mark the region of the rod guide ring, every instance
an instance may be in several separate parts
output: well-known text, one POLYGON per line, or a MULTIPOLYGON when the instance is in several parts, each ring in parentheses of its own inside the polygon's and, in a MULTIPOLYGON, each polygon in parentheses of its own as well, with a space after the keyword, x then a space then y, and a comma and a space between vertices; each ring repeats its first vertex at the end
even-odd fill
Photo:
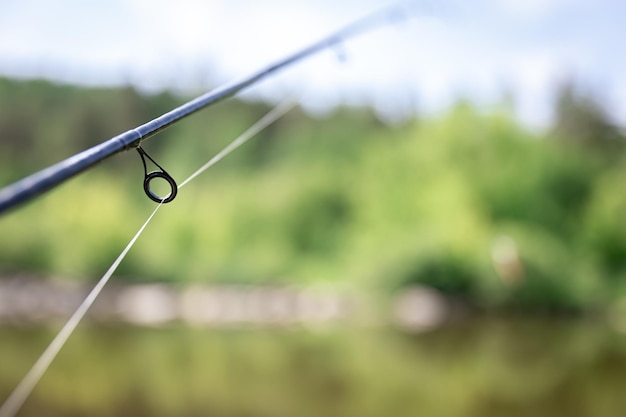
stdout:
POLYGON ((164 172, 160 171, 153 171, 146 175, 144 179, 143 187, 146 194, 150 199, 158 203, 167 203, 171 201, 176 197, 177 193, 177 185, 174 179, 168 174, 164 172), (166 196, 162 197, 153 192, 150 186, 150 182, 157 178, 161 178, 165 180, 169 184, 170 188, 170 192, 166 196))
POLYGON ((144 168, 145 178, 144 176, 143 187, 145 192, 148 197, 155 202, 163 204, 171 202, 177 196, 178 187, 174 178, 170 175, 153 159, 149 156, 141 146, 137 146, 137 150, 141 157, 144 168), (151 181, 157 178, 164 179, 168 184, 170 188, 170 193, 163 197, 155 193, 151 188, 151 181), (149 173, 147 170, 146 157, 155 165, 160 169, 149 173))

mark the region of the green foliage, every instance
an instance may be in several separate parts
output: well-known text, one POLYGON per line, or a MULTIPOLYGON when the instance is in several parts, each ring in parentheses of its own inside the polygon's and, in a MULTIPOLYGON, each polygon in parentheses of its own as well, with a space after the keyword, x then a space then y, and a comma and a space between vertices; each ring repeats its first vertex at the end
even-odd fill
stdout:
POLYGON ((624 135, 616 124, 610 120, 604 107, 597 98, 586 92, 579 86, 570 81, 560 86, 556 107, 556 122, 554 128, 554 134, 562 140, 582 147, 586 150, 611 157, 615 152, 624 151, 624 135))
POLYGON ((413 265, 405 265, 406 270, 400 281, 400 286, 404 287, 416 285, 426 286, 438 290, 443 293, 454 296, 459 296, 468 298, 475 297, 478 293, 476 286, 480 281, 474 267, 467 261, 462 259, 458 256, 451 254, 438 254, 433 253, 425 255, 422 259, 415 261, 413 265))
POLYGON ((349 227, 352 215, 351 203, 347 200, 346 191, 323 190, 319 192, 310 192, 297 201, 296 205, 290 209, 287 219, 286 229, 289 234, 287 238, 292 242, 292 246, 298 253, 319 252, 330 255, 340 247, 342 238, 346 233, 345 228, 349 227))
MULTIPOLYGON (((329 283, 390 292, 406 285, 424 284, 479 305, 556 310, 591 306, 626 293, 626 197, 626 161, 617 151, 608 157, 563 139, 564 130, 557 130, 560 140, 526 131, 505 114, 483 115, 464 102, 436 120, 416 120, 391 128, 380 123, 369 109, 340 109, 322 119, 313 119, 296 109, 183 190, 173 204, 165 206, 120 268, 121 279, 188 283, 194 281, 229 282, 329 283), (503 235, 515 243, 508 266, 495 265, 494 242, 503 235)), ((0 219, 0 265, 7 270, 27 270, 82 279, 100 276, 148 214, 153 204, 142 194, 140 159, 133 153, 116 157, 38 201, 0 219)), ((168 93, 144 98, 131 89, 89 90, 37 81, 25 83, 0 79, 0 178, 6 183, 146 121, 174 107, 180 100, 168 93)), ((229 100, 172 127, 144 144, 155 158, 179 181, 186 177, 267 111, 267 105, 229 100)))
POLYGON ((587 251, 594 256, 599 266, 603 271, 606 278, 611 281, 624 281, 626 277, 626 222, 624 222, 624 213, 626 213, 626 194, 622 191, 626 185, 625 175, 626 167, 618 166, 601 177, 594 188, 594 194, 589 205, 583 232, 587 251))

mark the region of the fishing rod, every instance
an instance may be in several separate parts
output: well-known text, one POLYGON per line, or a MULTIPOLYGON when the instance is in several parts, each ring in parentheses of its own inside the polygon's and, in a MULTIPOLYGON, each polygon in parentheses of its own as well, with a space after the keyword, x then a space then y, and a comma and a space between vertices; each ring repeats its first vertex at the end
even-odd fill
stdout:
POLYGON ((73 177, 91 168, 108 157, 126 150, 136 149, 141 157, 145 173, 143 187, 148 197, 157 203, 168 203, 177 196, 177 182, 153 159, 141 147, 141 143, 173 124, 198 111, 229 97, 254 84, 274 73, 328 48, 341 43, 351 38, 381 26, 386 26, 408 17, 408 9, 405 4, 399 3, 384 8, 353 22, 330 35, 242 79, 208 92, 144 124, 129 130, 18 181, 0 190, 0 214, 29 201, 54 188, 73 177), (153 192, 151 188, 151 181, 158 178, 164 180, 169 184, 170 190, 169 194, 162 197, 153 192), (146 159, 152 162, 159 169, 149 173, 147 168, 146 159))

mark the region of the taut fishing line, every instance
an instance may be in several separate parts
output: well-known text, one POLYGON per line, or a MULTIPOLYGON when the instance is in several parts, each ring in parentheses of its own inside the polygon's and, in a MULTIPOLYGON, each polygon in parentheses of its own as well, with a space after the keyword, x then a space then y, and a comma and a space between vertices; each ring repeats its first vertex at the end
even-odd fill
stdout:
MULTIPOLYGON (((0 417, 14 417, 35 387, 92 305, 120 264, 163 204, 161 201, 116 259, 58 333, 0 408, 0 417)), ((181 183, 180 188, 187 184, 229 154, 295 107, 296 101, 289 99, 280 103, 206 163, 181 183)))
POLYGON ((0 417, 12 417, 16 414, 66 342, 107 283, 114 272, 162 205, 162 203, 157 206, 127 245, 77 309, 55 337, 29 371, 6 400, 0 409, 0 417))
POLYGON ((295 107, 296 103, 294 100, 288 99, 278 105, 252 126, 245 132, 207 162, 178 186, 179 189, 194 179, 203 172, 218 162, 224 157, 246 142, 276 120, 295 107))
POLYGON ((287 100, 279 104, 200 168, 178 186, 172 177, 141 148, 142 142, 174 123, 204 108, 228 97, 256 83, 275 72, 329 47, 338 45, 346 40, 376 27, 394 23, 410 14, 406 7, 408 1, 383 9, 356 21, 331 35, 243 79, 204 94, 149 122, 130 130, 23 179, 0 190, 0 214, 53 188, 118 152, 135 149, 140 153, 144 167, 144 190, 151 199, 159 203, 144 223, 51 342, 0 408, 0 417, 14 417, 17 413, 103 289, 120 264, 164 203, 171 201, 176 195, 177 189, 181 188, 285 114, 295 106, 294 100, 287 100), (170 195, 163 197, 157 195, 150 189, 150 182, 157 178, 166 180, 170 186, 170 195), (146 159, 155 164, 160 170, 148 172, 146 159))

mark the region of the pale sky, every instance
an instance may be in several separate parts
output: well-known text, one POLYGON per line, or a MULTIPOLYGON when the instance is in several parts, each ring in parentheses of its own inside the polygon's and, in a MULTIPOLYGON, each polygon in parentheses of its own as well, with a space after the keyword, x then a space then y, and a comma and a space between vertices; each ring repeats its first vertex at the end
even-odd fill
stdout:
MULTIPOLYGON (((393 27, 377 30, 343 45, 339 50, 324 53, 275 76, 244 95, 277 101, 286 95, 298 94, 310 111, 324 111, 339 103, 371 103, 389 120, 413 111, 433 113, 445 109, 461 95, 487 108, 499 102, 506 91, 514 96, 518 118, 536 127, 548 123, 555 84, 572 77, 599 93, 614 116, 626 125, 626 59, 621 40, 626 38, 626 3, 622 0, 435 0, 410 2, 418 17, 393 27)), ((169 88, 195 94, 246 75, 364 15, 391 3, 379 0, 175 0, 166 1, 132 0, 85 1, 81 0, 0 0, 0 74, 23 78, 44 77, 65 82, 92 85, 115 85, 131 83, 147 93, 169 88)))

